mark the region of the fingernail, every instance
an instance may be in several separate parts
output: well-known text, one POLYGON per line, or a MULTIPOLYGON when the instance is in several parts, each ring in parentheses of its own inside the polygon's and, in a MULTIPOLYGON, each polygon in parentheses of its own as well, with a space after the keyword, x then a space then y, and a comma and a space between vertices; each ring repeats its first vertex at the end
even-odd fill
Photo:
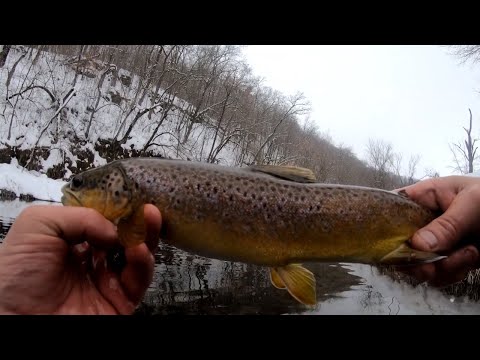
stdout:
POLYGON ((437 238, 435 236, 432 232, 425 230, 426 231, 422 231, 417 235, 430 247, 428 248, 433 249, 437 246, 438 242, 437 238))

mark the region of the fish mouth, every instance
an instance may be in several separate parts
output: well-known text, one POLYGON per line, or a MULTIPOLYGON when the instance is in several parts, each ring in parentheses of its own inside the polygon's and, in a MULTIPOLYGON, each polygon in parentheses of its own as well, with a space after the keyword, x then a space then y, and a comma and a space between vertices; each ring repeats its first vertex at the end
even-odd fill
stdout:
POLYGON ((61 188, 62 195, 63 194, 61 198, 61 203, 66 206, 80 206, 82 205, 80 201, 76 195, 70 190, 69 185, 68 183, 61 188))

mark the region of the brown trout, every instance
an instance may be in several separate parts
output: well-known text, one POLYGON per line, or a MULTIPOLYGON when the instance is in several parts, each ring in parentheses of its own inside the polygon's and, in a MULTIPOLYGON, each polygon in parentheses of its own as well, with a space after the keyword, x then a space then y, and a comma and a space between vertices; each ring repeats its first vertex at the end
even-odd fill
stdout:
POLYGON ((116 161, 76 175, 62 188, 64 205, 92 207, 118 226, 120 243, 126 247, 144 242, 143 204, 150 203, 158 207, 162 215, 162 241, 178 248, 201 256, 223 260, 255 264, 270 268, 270 279, 275 287, 287 290, 299 302, 309 305, 316 304, 315 277, 300 263, 308 261, 361 263, 370 264, 411 264, 435 261, 445 257, 437 254, 418 251, 409 247, 407 242, 415 231, 433 220, 436 215, 399 193, 373 188, 317 183, 312 172, 303 168, 261 165, 238 168, 188 161, 152 158, 133 158, 116 161))

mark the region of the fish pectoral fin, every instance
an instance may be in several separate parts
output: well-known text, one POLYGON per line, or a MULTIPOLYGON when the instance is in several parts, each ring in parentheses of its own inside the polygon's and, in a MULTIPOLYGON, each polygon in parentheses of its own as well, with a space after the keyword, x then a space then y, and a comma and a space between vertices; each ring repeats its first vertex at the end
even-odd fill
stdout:
POLYGON ((287 291, 299 302, 306 305, 316 305, 316 283, 314 275, 312 272, 301 265, 297 264, 290 264, 282 267, 278 267, 274 269, 287 291))
POLYGON ((304 168, 292 166, 261 165, 252 165, 246 168, 251 171, 255 171, 264 173, 287 180, 303 183, 312 183, 316 182, 316 178, 312 170, 304 168))
POLYGON ((143 206, 139 206, 129 217, 120 219, 117 226, 118 233, 120 244, 125 247, 130 247, 138 245, 142 243, 146 240, 146 234, 145 227, 143 206))
POLYGON ((402 244, 396 249, 385 256, 379 261, 383 264, 390 265, 403 265, 428 263, 437 261, 447 257, 443 256, 436 253, 416 250, 412 248, 406 244, 402 244))
POLYGON ((275 268, 270 268, 270 279, 274 287, 278 288, 279 289, 286 289, 286 287, 283 281, 275 268))

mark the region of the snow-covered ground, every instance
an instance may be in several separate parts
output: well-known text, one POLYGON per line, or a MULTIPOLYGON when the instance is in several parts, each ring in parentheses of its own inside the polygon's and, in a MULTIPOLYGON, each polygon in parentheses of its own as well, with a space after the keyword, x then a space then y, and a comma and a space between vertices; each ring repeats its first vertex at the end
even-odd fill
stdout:
POLYGON ((51 179, 44 174, 34 171, 28 171, 18 165, 14 159, 11 164, 0 164, 0 189, 8 190, 15 193, 17 197, 28 194, 39 200, 59 202, 62 196, 60 189, 65 183, 64 181, 51 179))

